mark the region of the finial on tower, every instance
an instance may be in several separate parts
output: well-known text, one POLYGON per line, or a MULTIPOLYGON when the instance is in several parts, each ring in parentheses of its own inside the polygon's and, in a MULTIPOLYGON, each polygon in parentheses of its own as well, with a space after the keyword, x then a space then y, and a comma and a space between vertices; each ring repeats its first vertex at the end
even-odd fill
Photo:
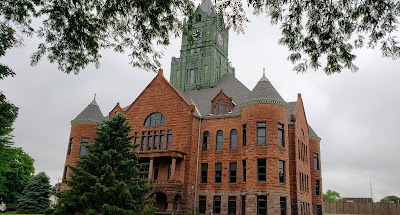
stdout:
POLYGON ((262 81, 268 81, 268 79, 265 75, 265 68, 263 68, 263 75, 261 79, 259 80, 262 81))
POLYGON ((91 104, 96 105, 97 105, 96 98, 96 92, 94 95, 94 98, 92 102, 91 103, 91 104))
POLYGON ((163 76, 163 69, 161 68, 159 68, 157 75, 159 75, 163 76))

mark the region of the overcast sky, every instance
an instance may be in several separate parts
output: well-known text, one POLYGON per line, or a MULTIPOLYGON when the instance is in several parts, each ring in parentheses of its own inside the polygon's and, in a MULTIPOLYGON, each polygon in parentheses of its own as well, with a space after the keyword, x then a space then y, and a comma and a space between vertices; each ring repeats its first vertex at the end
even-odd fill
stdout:
MULTIPOLYGON (((262 76, 262 67, 266 68, 268 78, 287 102, 295 101, 298 93, 302 94, 308 122, 322 139, 321 144, 323 180, 323 188, 338 191, 344 197, 370 197, 370 176, 372 183, 373 195, 375 202, 387 195, 400 195, 400 161, 399 157, 400 147, 400 97, 400 60, 383 59, 379 49, 362 49, 357 51, 358 58, 354 63, 361 69, 355 73, 345 70, 340 74, 326 76, 322 70, 309 72, 305 74, 296 74, 292 69, 293 65, 286 59, 289 53, 286 47, 277 44, 280 34, 279 26, 271 26, 266 18, 249 15, 251 22, 247 25, 245 35, 238 35, 230 30, 229 57, 236 70, 236 77, 251 90, 262 76)), ((50 177, 53 185, 62 176, 70 130, 70 123, 93 99, 94 93, 104 116, 119 102, 124 106, 130 105, 156 74, 130 67, 128 55, 116 54, 110 51, 104 51, 100 69, 90 66, 78 75, 68 75, 57 70, 57 65, 51 64, 44 60, 35 67, 29 66, 29 58, 40 41, 35 38, 25 39, 26 47, 11 49, 0 61, 14 69, 17 76, 0 81, 0 88, 11 102, 20 108, 18 117, 14 125, 15 145, 21 147, 35 159, 36 172, 45 171, 50 177)), ((175 38, 167 48, 161 63, 166 77, 170 77, 171 56, 179 57, 181 38, 175 38)))

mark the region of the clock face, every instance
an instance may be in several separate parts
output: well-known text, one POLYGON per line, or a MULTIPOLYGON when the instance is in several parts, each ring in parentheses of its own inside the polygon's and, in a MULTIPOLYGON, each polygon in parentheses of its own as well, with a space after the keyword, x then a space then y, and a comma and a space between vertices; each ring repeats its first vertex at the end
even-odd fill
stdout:
POLYGON ((221 47, 223 44, 223 39, 221 34, 218 34, 218 42, 221 47))
POLYGON ((195 30, 192 34, 195 40, 199 40, 202 36, 202 32, 201 31, 197 29, 198 30, 195 30))

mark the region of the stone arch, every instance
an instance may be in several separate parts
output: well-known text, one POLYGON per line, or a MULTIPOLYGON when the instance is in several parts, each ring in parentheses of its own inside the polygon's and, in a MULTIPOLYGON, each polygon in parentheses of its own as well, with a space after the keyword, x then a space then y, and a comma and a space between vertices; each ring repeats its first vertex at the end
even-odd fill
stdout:
POLYGON ((174 198, 173 206, 173 210, 179 212, 182 210, 182 198, 180 194, 176 194, 174 198))
POLYGON ((155 200, 156 198, 154 206, 158 208, 158 212, 165 212, 167 208, 168 204, 167 199, 167 195, 161 192, 156 192, 152 195, 155 195, 155 200))

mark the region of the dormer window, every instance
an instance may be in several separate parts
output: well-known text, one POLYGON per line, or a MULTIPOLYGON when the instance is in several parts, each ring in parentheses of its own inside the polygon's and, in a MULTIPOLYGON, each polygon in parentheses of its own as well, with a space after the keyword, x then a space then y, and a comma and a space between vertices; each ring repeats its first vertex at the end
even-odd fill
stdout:
POLYGON ((145 126, 152 126, 165 125, 165 118, 161 113, 157 112, 150 114, 146 119, 144 125, 145 126))
POLYGON ((226 114, 231 112, 234 106, 234 105, 231 98, 227 97, 221 90, 219 94, 212 100, 211 113, 211 114, 216 115, 221 115, 226 114))

